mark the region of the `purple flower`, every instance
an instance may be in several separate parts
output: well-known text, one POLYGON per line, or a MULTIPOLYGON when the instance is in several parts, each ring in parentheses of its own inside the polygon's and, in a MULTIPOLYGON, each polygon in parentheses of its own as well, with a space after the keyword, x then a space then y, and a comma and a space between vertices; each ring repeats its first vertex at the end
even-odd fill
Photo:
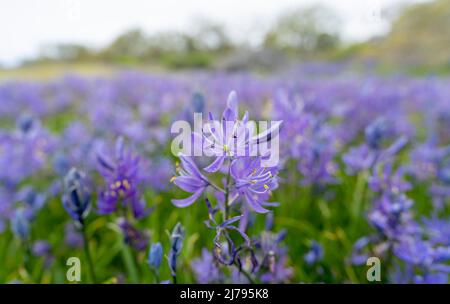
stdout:
POLYGON ((82 234, 78 231, 77 231, 75 225, 74 227, 73 223, 67 223, 65 227, 65 244, 70 247, 73 248, 82 248, 83 244, 83 238, 82 234))
POLYGON ((376 156, 367 145, 361 145, 357 147, 352 147, 347 153, 343 155, 343 160, 347 167, 347 171, 350 175, 370 168, 373 163, 375 162, 376 156))
POLYGON ((321 245, 318 242, 314 241, 313 241, 310 246, 310 247, 309 251, 305 254, 304 259, 307 264, 310 265, 320 262, 323 258, 323 249, 321 245))
POLYGON ((369 257, 368 251, 367 253, 367 248, 371 241, 371 238, 367 237, 362 237, 355 242, 352 249, 351 262, 352 264, 357 265, 364 265, 369 257))
POLYGON ((161 266, 163 255, 163 249, 161 243, 157 242, 159 243, 153 243, 150 248, 148 256, 148 262, 150 266, 151 267, 157 270, 161 266))
POLYGON ((23 202, 25 206, 26 212, 28 218, 33 219, 38 211, 42 208, 47 198, 45 194, 41 193, 38 192, 31 187, 27 186, 22 189, 17 193, 16 197, 16 201, 21 202, 23 202))
POLYGON ((210 184, 207 178, 200 171, 197 166, 191 158, 187 156, 180 155, 181 164, 181 168, 177 168, 179 176, 173 177, 172 180, 176 185, 185 191, 194 194, 189 197, 185 199, 172 199, 173 204, 178 207, 186 207, 194 203, 200 196, 203 192, 210 184))
POLYGON ((216 121, 212 113, 209 113, 209 120, 206 129, 203 130, 202 136, 194 134, 198 142, 203 143, 202 139, 205 139, 205 144, 204 149, 213 155, 217 156, 215 160, 204 170, 208 172, 216 172, 221 168, 227 156, 236 155, 243 155, 248 144, 250 134, 248 129, 246 128, 246 124, 248 121, 248 112, 246 112, 241 122, 238 119, 238 111, 237 96, 234 91, 229 94, 227 102, 227 106, 222 115, 222 118, 220 122, 216 121), (241 137, 245 135, 245 139, 241 137))
POLYGON ((277 204, 266 202, 269 197, 270 191, 278 187, 276 176, 277 172, 276 168, 266 168, 261 166, 261 158, 251 158, 245 157, 233 160, 231 165, 230 172, 235 182, 236 191, 242 196, 250 209, 259 213, 265 213, 269 211, 262 206, 272 205, 272 206, 277 204))
POLYGON ((21 239, 24 240, 28 239, 30 232, 30 225, 29 220, 27 217, 23 208, 17 208, 15 212, 13 217, 11 221, 12 229, 13 233, 21 239))
POLYGON ((64 193, 62 199, 63 205, 66 210, 73 219, 79 224, 83 225, 90 208, 90 194, 85 184, 83 176, 84 174, 73 167, 64 178, 64 193))
POLYGON ((139 251, 141 251, 145 250, 148 244, 149 238, 148 234, 139 230, 133 226, 130 222, 123 218, 119 218, 118 221, 118 225, 121 229, 123 234, 125 243, 135 249, 139 251))
POLYGON ((194 259, 191 263, 191 267, 196 277, 197 283, 202 284, 217 283, 222 282, 224 278, 224 274, 220 270, 218 267, 217 262, 214 257, 208 249, 203 248, 201 257, 194 259))
POLYGON ((370 223, 383 235, 392 240, 399 239, 403 234, 414 233, 417 229, 416 225, 412 220, 412 215, 410 211, 413 204, 414 203, 403 194, 396 194, 386 193, 374 202, 373 210, 369 211, 368 218, 370 223))
POLYGON ((175 279, 176 275, 176 269, 178 256, 181 254, 181 251, 183 243, 185 236, 185 232, 183 226, 179 223, 178 222, 172 231, 170 238, 170 248, 168 256, 168 262, 171 273, 171 274, 175 279))
POLYGON ((32 252, 34 256, 39 257, 43 257, 44 259, 45 267, 49 267, 52 262, 54 258, 52 254, 52 248, 50 244, 46 241, 42 240, 38 240, 33 243, 32 248, 32 252))
POLYGON ((271 231, 270 231, 272 224, 270 213, 266 221, 266 228, 255 240, 255 254, 258 261, 262 261, 257 266, 256 274, 257 272, 260 276, 260 280, 264 283, 281 283, 285 282, 291 278, 293 274, 293 269, 286 266, 288 261, 287 250, 282 244, 282 243, 287 233, 286 229, 276 233, 271 231))
POLYGON ((392 162, 387 162, 389 163, 381 164, 374 169, 369 179, 369 185, 373 192, 379 192, 384 192, 383 191, 395 193, 402 193, 411 189, 411 184, 404 180, 404 172, 402 169, 394 170, 392 162))
POLYGON ((382 140, 386 138, 388 134, 388 129, 387 122, 382 118, 378 118, 365 128, 365 136, 366 142, 369 146, 370 148, 375 150, 380 148, 382 140))
POLYGON ((226 159, 230 157, 239 156, 249 156, 254 154, 259 145, 263 143, 270 142, 276 136, 282 122, 280 121, 274 123, 266 130, 259 134, 255 134, 255 125, 249 122, 249 115, 246 111, 241 121, 238 117, 238 104, 236 92, 232 91, 229 95, 227 101, 227 106, 224 111, 220 122, 215 120, 213 115, 209 112, 209 120, 201 135, 194 132, 193 137, 196 144, 201 144, 206 155, 211 155, 216 156, 215 160, 204 170, 210 173, 216 172, 221 169, 226 159))
POLYGON ((151 211, 145 208, 145 202, 141 197, 141 193, 139 187, 141 181, 139 174, 139 157, 132 154, 130 150, 125 150, 123 139, 120 137, 116 142, 115 157, 112 159, 102 153, 98 153, 97 157, 98 161, 98 169, 106 181, 107 189, 101 192, 99 197, 98 208, 100 214, 109 214, 115 212, 118 208, 125 207, 131 208, 134 218, 141 218, 147 215, 151 211))
POLYGON ((448 284, 449 279, 448 278, 448 274, 446 273, 429 273, 431 274, 426 274, 422 276, 419 275, 414 277, 414 283, 417 284, 448 284))
POLYGON ((289 281, 292 277, 294 273, 294 269, 292 267, 288 267, 286 266, 287 262, 287 256, 283 256, 274 261, 272 268, 271 266, 271 270, 261 275, 261 281, 264 283, 284 283, 289 281))
POLYGON ((350 149, 347 153, 343 155, 343 159, 347 166, 348 173, 353 174, 365 170, 373 168, 377 163, 387 162, 404 148, 408 142, 407 138, 402 136, 395 141, 388 147, 384 149, 373 149, 365 144, 350 149))
POLYGON ((434 244, 439 244, 443 245, 450 246, 450 221, 448 218, 440 219, 435 216, 431 218, 423 220, 425 226, 423 229, 425 236, 434 244))
POLYGON ((241 230, 237 227, 232 225, 234 223, 240 220, 243 216, 236 216, 225 221, 219 224, 215 221, 212 215, 209 220, 205 221, 207 227, 216 231, 214 242, 215 249, 214 250, 214 255, 219 262, 225 265, 232 265, 234 262, 239 250, 243 248, 242 246, 236 247, 234 242, 230 235, 230 231, 237 231, 244 240, 245 247, 250 247, 250 240, 246 234, 241 230))
POLYGON ((409 268, 413 267, 420 273, 412 278, 407 278, 415 283, 448 283, 448 275, 450 272, 450 267, 446 264, 450 259, 450 249, 443 247, 435 247, 429 242, 416 237, 406 237, 394 247, 394 252, 397 257, 406 263, 409 268))

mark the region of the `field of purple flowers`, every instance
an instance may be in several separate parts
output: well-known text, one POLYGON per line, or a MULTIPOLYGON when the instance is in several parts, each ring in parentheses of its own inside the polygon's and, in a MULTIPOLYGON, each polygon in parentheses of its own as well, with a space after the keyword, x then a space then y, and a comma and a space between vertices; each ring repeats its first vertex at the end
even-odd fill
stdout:
MULTIPOLYGON (((375 256, 381 260, 381 283, 448 283, 450 263, 450 79, 437 77, 375 76, 368 73, 352 73, 335 67, 321 68, 310 66, 285 74, 267 76, 206 72, 153 75, 130 71, 104 78, 68 76, 44 82, 11 81, 0 84, 0 283, 69 283, 70 257, 79 257, 81 264, 81 282, 115 283, 367 283, 367 259, 375 256), (180 120, 192 121, 194 111, 235 123, 236 130, 245 119, 282 120, 280 135, 281 160, 277 167, 263 168, 259 157, 233 157, 232 153, 214 159, 173 155, 170 151, 172 122, 180 120)), ((224 142, 219 148, 228 152, 224 142)))

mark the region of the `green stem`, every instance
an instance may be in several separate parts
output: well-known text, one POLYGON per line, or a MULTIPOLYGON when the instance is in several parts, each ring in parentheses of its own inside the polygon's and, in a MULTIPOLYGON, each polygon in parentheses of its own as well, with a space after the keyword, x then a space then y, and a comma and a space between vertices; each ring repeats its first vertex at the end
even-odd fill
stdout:
POLYGON ((25 241, 24 239, 25 250, 24 263, 24 267, 32 280, 33 276, 31 264, 31 256, 32 256, 31 252, 31 248, 30 243, 28 239, 26 239, 25 241))
POLYGON ((237 264, 233 264, 237 267, 241 274, 242 274, 247 278, 251 285, 252 284, 256 284, 256 283, 248 272, 243 269, 241 269, 237 264))
POLYGON ((84 223, 81 223, 82 227, 81 230, 83 239, 84 247, 84 251, 87 262, 88 262, 91 279, 94 284, 97 283, 96 274, 95 275, 94 265, 91 256, 89 248, 88 240, 86 230, 84 223))
POLYGON ((155 279, 155 283, 158 284, 160 283, 159 272, 157 269, 152 268, 152 271, 155 279))
POLYGON ((135 263, 135 260, 132 253, 130 247, 127 245, 125 243, 122 249, 122 258, 124 262, 126 267, 132 283, 135 284, 139 283, 139 278, 137 270, 135 263))
POLYGON ((361 211, 362 203, 364 195, 366 182, 368 173, 367 171, 364 171, 359 174, 358 175, 354 193, 353 198, 353 203, 352 214, 354 219, 358 218, 361 211))
POLYGON ((177 284, 177 279, 176 275, 172 275, 172 278, 173 284, 177 284))
MULTIPOLYGON (((229 203, 228 205, 229 197, 230 184, 231 172, 230 174, 231 166, 231 159, 229 162, 227 177, 226 179, 225 192, 225 202, 224 221, 228 220, 229 218, 229 203)), ((248 280, 251 284, 255 284, 255 282, 251 276, 248 272, 242 269, 235 263, 234 264, 238 269, 248 280)), ((229 244, 230 249, 231 248, 231 244, 229 244)))
POLYGON ((231 159, 229 162, 227 177, 226 179, 225 192, 225 200, 224 205, 225 203, 224 214, 224 221, 226 221, 229 217, 229 203, 228 205, 229 197, 229 187, 231 175, 230 173, 231 167, 231 159))

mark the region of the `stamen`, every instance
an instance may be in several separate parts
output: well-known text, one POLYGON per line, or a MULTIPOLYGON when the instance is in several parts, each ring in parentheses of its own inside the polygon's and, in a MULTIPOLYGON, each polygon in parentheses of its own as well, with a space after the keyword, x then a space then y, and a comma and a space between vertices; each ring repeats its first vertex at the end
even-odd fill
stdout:
POLYGON ((125 188, 125 189, 129 190, 130 188, 130 182, 129 184, 128 180, 124 179, 122 182, 122 183, 125 188))

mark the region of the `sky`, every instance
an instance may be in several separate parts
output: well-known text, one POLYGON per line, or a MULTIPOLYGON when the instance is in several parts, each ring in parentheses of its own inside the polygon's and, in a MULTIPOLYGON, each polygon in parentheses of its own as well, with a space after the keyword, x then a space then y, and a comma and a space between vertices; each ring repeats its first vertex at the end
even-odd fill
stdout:
POLYGON ((36 56, 42 46, 55 43, 79 43, 98 48, 106 45, 118 35, 131 28, 140 28, 149 33, 167 30, 180 30, 188 32, 193 20, 200 17, 220 22, 226 26, 232 37, 239 41, 246 40, 249 36, 256 37, 269 27, 280 14, 291 9, 316 4, 322 4, 334 10, 343 22, 342 37, 348 41, 361 41, 389 31, 389 23, 386 18, 385 10, 394 5, 422 2, 427 0, 257 0, 113 0, 0 0, 0 65, 14 66, 24 59, 36 56))

